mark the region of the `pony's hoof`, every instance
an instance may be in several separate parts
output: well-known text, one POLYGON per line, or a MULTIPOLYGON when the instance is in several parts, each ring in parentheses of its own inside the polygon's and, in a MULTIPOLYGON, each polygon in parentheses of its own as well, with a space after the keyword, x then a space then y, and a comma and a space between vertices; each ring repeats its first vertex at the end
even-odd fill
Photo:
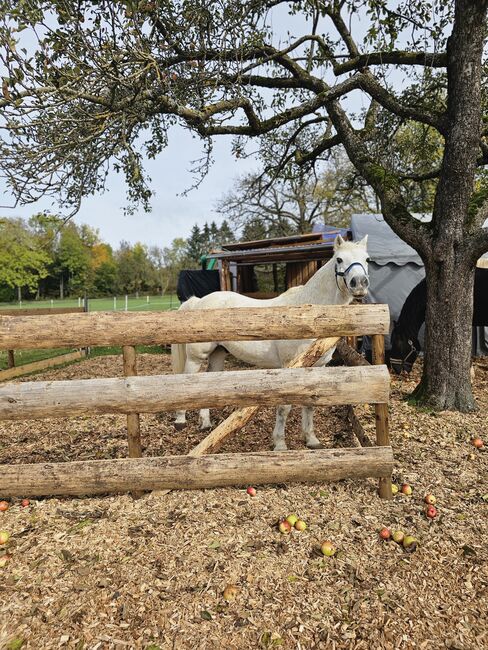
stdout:
POLYGON ((212 425, 210 424, 205 425, 201 424, 199 428, 202 431, 207 431, 212 429, 212 425))
POLYGON ((325 448, 323 444, 319 441, 316 442, 308 443, 307 442, 306 447, 309 449, 315 450, 319 449, 323 449, 325 448))
POLYGON ((286 445, 276 445, 273 450, 274 451, 276 452, 287 451, 288 449, 286 445))
POLYGON ((174 424, 175 429, 179 431, 184 429, 186 427, 186 423, 176 422, 174 424))

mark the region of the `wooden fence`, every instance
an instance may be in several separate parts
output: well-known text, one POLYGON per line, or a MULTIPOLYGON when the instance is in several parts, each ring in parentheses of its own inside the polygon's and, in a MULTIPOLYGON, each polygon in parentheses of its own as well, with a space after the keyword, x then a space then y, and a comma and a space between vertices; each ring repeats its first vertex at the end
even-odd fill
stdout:
POLYGON ((380 479, 380 496, 390 499, 393 456, 388 437, 389 372, 384 364, 384 335, 389 329, 389 309, 385 305, 308 306, 140 313, 120 313, 104 312, 62 315, 55 319, 44 316, 0 316, 0 349, 27 349, 60 346, 123 345, 125 378, 13 383, 0 386, 0 420, 33 419, 92 413, 126 413, 128 420, 128 459, 0 466, 0 494, 5 496, 104 493, 114 491, 209 487, 295 481, 312 482, 355 477, 376 477, 380 479), (372 403, 376 410, 377 447, 243 454, 202 455, 218 448, 224 438, 247 422, 260 406, 283 404, 318 405, 372 403), (296 339, 318 339, 292 362, 292 369, 239 371, 219 373, 188 375, 137 376, 135 344, 159 344, 170 340, 176 343, 235 340, 296 339), (241 406, 185 457, 142 458, 139 413, 195 408, 221 407, 227 405, 241 406), (372 335, 375 367, 308 368, 343 336, 359 334, 372 335))

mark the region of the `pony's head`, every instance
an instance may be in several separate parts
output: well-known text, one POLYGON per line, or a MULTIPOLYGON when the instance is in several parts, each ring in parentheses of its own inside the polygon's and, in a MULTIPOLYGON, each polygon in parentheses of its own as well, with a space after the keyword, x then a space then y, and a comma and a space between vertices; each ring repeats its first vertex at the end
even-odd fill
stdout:
POLYGON ((347 293, 354 298, 362 298, 367 294, 369 286, 368 265, 369 258, 367 251, 367 234, 363 239, 358 242, 353 242, 344 240, 341 235, 337 235, 334 244, 334 251, 333 260, 335 267, 335 277, 337 285, 341 291, 347 293))
POLYGON ((419 353, 420 348, 420 344, 417 338, 406 333, 399 323, 394 321, 394 326, 392 331, 390 340, 391 344, 390 357, 390 364, 395 373, 399 374, 403 371, 410 373, 419 353))

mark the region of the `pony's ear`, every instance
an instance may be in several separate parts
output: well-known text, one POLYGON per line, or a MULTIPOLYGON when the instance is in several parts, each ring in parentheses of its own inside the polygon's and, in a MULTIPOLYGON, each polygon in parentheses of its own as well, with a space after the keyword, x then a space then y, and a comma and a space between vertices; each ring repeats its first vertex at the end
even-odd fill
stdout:
POLYGON ((356 242, 358 246, 363 246, 365 249, 367 245, 368 235, 366 234, 360 241, 356 242))
POLYGON ((342 236, 339 234, 338 234, 335 239, 334 244, 334 251, 335 251, 341 246, 344 244, 344 240, 342 236))

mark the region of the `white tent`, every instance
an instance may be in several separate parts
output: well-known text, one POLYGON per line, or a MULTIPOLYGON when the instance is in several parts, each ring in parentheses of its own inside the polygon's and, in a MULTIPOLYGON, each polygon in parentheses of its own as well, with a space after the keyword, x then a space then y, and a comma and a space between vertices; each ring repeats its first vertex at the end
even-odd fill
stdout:
MULTIPOLYGON (((370 285, 367 302, 388 304, 392 320, 397 320, 406 299, 412 290, 425 276, 423 263, 417 252, 396 235, 380 214, 368 213, 370 214, 354 214, 351 219, 351 228, 353 240, 359 240, 368 234, 368 250, 371 261, 369 265, 370 285)), ((473 328, 473 350, 476 355, 488 355, 488 328, 473 328)), ((422 220, 429 220, 430 216, 415 215, 422 220)), ((369 339, 365 339, 365 346, 367 350, 370 346, 369 339)), ((423 343, 423 327, 420 333, 420 342, 423 343)), ((386 349, 390 347, 389 336, 386 341, 386 349)), ((488 219, 483 226, 488 228, 488 219)), ((488 254, 483 257, 488 259, 488 254)))

